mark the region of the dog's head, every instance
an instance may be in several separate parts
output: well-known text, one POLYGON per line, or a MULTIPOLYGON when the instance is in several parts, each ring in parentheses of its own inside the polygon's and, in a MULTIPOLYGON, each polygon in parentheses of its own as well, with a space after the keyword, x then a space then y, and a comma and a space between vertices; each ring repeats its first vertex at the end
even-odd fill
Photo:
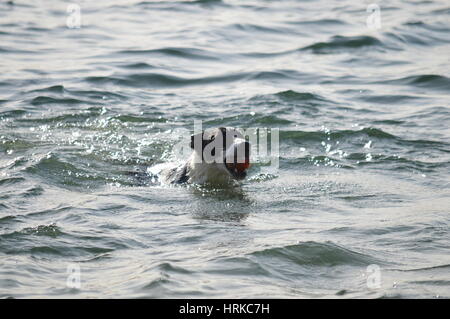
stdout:
POLYGON ((221 128, 209 129, 205 130, 200 133, 191 136, 191 147, 194 151, 196 160, 206 164, 216 165, 221 169, 229 174, 233 178, 239 180, 246 178, 246 171, 250 165, 250 151, 251 145, 240 132, 233 128, 219 127, 221 128))

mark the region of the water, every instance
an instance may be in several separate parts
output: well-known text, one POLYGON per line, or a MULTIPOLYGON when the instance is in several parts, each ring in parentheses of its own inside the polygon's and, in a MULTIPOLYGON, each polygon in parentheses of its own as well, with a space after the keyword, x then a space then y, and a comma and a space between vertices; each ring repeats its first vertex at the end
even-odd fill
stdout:
POLYGON ((366 10, 371 1, 137 1, 79 1, 82 28, 73 28, 67 1, 9 1, 0 2, 0 296, 17 298, 152 297, 372 298, 385 297, 422 298, 450 297, 449 211, 450 203, 450 111, 448 105, 450 90, 450 7, 448 1, 379 1, 381 29, 369 28, 366 22, 371 13, 366 10), (171 187, 139 183, 125 172, 177 161, 172 148, 184 139, 186 130, 192 131, 194 120, 203 120, 203 126, 267 127, 280 129, 280 165, 278 171, 265 164, 254 164, 240 189, 214 189, 206 187, 171 187))

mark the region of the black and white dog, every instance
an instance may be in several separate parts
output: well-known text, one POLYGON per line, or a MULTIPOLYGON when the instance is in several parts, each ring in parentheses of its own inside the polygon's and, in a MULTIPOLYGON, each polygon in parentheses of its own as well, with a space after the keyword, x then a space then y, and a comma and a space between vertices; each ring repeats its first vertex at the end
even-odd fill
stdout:
POLYGON ((204 130, 200 133, 191 136, 190 146, 193 151, 187 162, 182 166, 170 169, 163 170, 160 175, 166 183, 175 184, 202 184, 206 183, 217 184, 225 184, 235 180, 241 180, 245 178, 250 164, 250 151, 251 145, 239 131, 233 128, 224 127, 204 130))

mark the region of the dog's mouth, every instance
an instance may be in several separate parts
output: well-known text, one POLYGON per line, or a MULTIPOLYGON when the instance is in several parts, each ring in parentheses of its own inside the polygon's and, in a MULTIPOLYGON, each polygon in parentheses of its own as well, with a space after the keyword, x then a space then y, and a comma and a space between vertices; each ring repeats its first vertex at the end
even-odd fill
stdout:
POLYGON ((225 166, 228 171, 232 177, 238 180, 241 180, 245 178, 247 174, 246 170, 250 167, 250 152, 251 148, 249 142, 242 139, 238 140, 235 140, 235 144, 227 150, 224 159, 225 166))
POLYGON ((225 165, 228 171, 235 179, 240 180, 244 179, 245 178, 247 174, 246 170, 250 167, 250 163, 249 159, 245 159, 244 163, 236 163, 238 162, 230 163, 226 163, 225 165))

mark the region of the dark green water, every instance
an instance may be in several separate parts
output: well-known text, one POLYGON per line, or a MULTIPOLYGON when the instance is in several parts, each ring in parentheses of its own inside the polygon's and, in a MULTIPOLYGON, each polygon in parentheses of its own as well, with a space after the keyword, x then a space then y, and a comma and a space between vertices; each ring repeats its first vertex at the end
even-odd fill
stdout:
POLYGON ((448 1, 380 1, 381 29, 373 30, 366 26, 368 2, 340 1, 80 1, 82 28, 67 28, 67 1, 28 1, 0 2, 0 297, 74 297, 156 297, 368 298, 387 297, 422 298, 450 297, 450 190, 450 7, 448 1), (125 172, 145 169, 159 163, 179 162, 172 150, 193 128, 194 120, 203 120, 203 126, 267 127, 280 129, 280 163, 278 171, 264 164, 254 164, 240 189, 219 190, 206 187, 171 187, 138 183, 125 172), (80 268, 80 287, 67 286, 68 266, 80 268), (377 270, 378 286, 370 285, 374 265, 377 270))

